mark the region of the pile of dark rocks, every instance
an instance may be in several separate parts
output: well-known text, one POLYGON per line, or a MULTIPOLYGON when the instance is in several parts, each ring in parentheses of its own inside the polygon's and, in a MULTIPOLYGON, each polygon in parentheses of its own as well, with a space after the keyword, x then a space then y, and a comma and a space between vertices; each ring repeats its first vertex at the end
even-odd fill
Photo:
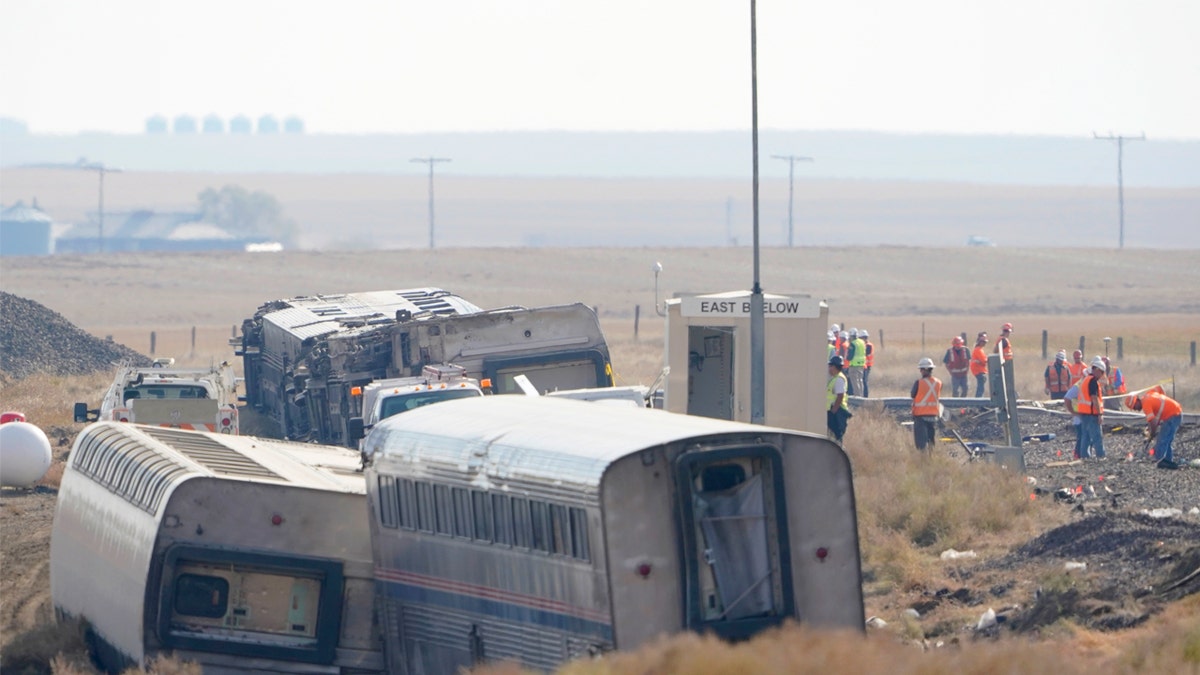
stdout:
POLYGON ((150 359, 125 346, 98 338, 78 328, 61 315, 34 301, 0 291, 0 376, 9 379, 18 379, 40 373, 64 376, 89 374, 99 371, 111 370, 115 363, 128 362, 138 365, 150 365, 150 359))

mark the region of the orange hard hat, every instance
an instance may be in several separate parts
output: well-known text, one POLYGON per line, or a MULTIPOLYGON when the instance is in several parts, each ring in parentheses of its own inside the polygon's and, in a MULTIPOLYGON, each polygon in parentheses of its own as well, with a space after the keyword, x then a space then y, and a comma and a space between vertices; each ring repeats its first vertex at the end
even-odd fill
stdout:
POLYGON ((1010 323, 1004 323, 1002 326, 1002 330, 1011 332, 1013 329, 1013 325, 1010 323))
POLYGON ((953 345, 956 346, 961 346, 965 343, 964 342, 961 336, 955 336, 953 339, 953 345))

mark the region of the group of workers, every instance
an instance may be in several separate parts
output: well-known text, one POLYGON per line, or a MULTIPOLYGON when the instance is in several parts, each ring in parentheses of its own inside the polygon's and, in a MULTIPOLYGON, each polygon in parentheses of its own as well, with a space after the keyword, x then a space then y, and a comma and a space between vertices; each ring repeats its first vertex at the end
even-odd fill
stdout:
MULTIPOLYGON (((1127 390, 1122 371, 1105 356, 1097 356, 1085 364, 1082 350, 1075 350, 1069 363, 1065 350, 1060 350, 1044 371, 1045 393, 1055 400, 1062 400, 1072 416, 1072 426, 1076 429, 1075 458, 1105 458, 1102 429, 1104 408, 1118 409, 1127 390)), ((843 331, 835 323, 828 334, 827 426, 831 437, 842 442, 850 416, 848 397, 857 391, 867 397, 870 368, 874 361, 874 349, 867 332, 854 329, 843 331)), ((1149 439, 1156 439, 1154 454, 1158 468, 1175 469, 1172 442, 1182 420, 1182 407, 1158 386, 1126 396, 1123 401, 1130 410, 1143 412, 1147 418, 1149 439)), ((926 356, 917 363, 920 375, 911 388, 914 443, 920 451, 934 445, 937 420, 942 417, 944 408, 941 402, 942 382, 933 375, 934 361, 926 356)), ((979 332, 973 349, 968 352, 962 337, 956 336, 942 359, 951 376, 952 396, 967 397, 969 374, 976 378, 975 398, 983 397, 988 371, 987 332, 979 332)), ((1007 361, 1013 360, 1012 323, 1004 323, 993 351, 1007 361)))

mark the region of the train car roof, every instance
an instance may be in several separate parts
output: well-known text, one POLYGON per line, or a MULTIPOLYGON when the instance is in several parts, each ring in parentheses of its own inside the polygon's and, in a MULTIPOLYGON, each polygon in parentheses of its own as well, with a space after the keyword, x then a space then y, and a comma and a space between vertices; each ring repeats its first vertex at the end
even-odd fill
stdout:
POLYGON ((704 439, 736 433, 806 435, 795 431, 660 411, 559 398, 512 395, 497 395, 441 402, 393 416, 376 425, 367 438, 364 450, 378 461, 396 460, 456 467, 462 472, 475 474, 473 480, 524 478, 597 486, 607 467, 621 457, 669 443, 704 439))
POLYGON ((481 308, 458 296, 439 288, 422 288, 305 296, 283 300, 286 306, 263 314, 263 319, 279 326, 299 332, 307 329, 315 335, 329 332, 344 323, 366 322, 374 318, 384 322, 395 322, 396 311, 405 310, 415 315, 426 311, 438 314, 467 314, 482 311, 481 308))
POLYGON ((90 437, 105 436, 111 441, 133 441, 106 443, 112 452, 139 456, 136 461, 148 465, 153 463, 145 456, 149 453, 170 460, 180 471, 173 471, 179 480, 203 476, 229 480, 290 485, 296 487, 336 492, 366 494, 358 453, 347 448, 290 442, 256 437, 190 431, 154 426, 112 422, 100 422, 90 426, 81 433, 76 448, 81 448, 90 437))

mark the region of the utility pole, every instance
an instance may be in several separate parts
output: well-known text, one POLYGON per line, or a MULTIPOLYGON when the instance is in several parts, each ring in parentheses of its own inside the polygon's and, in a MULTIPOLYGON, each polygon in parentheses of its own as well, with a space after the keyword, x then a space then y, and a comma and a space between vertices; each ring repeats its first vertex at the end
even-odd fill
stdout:
POLYGON ((759 236, 759 158, 758 137, 756 0, 750 0, 751 83, 753 186, 753 285, 751 293, 750 322, 751 364, 751 424, 765 424, 765 321, 764 296, 760 281, 759 236))
POLYGON ((436 163, 441 162, 449 162, 453 160, 446 158, 440 158, 432 156, 425 158, 412 158, 409 162, 428 164, 429 168, 429 210, 429 247, 431 250, 435 248, 435 228, 434 205, 434 168, 436 163))
POLYGON ((794 244, 793 215, 794 173, 794 166, 797 161, 806 161, 810 162, 814 161, 812 157, 789 155, 772 155, 772 158, 789 161, 789 189, 788 212, 788 247, 792 248, 794 244))
POLYGON ((1123 189, 1123 144, 1127 141, 1147 140, 1144 132, 1136 137, 1130 137, 1118 135, 1114 135, 1110 132, 1107 136, 1101 136, 1093 132, 1094 138, 1098 140, 1111 140, 1116 141, 1118 149, 1118 189, 1119 211, 1119 249, 1123 249, 1124 245, 1124 212, 1123 189))
POLYGON ((23 165, 23 168, 40 168, 73 170, 96 171, 98 176, 98 233, 97 238, 98 252, 103 253, 105 248, 104 241, 104 222, 105 218, 104 201, 104 183, 105 175, 109 173, 120 173, 122 169, 108 166, 101 162, 89 162, 85 157, 80 157, 75 163, 42 163, 23 165))

